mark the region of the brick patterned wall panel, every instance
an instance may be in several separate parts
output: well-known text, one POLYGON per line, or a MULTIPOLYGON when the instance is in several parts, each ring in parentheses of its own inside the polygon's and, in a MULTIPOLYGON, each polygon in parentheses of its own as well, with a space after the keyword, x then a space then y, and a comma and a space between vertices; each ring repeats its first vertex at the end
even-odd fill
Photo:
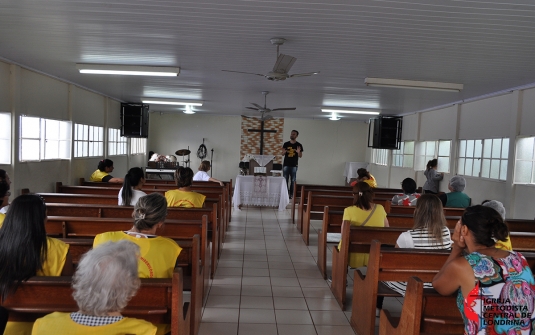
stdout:
MULTIPOLYGON (((264 133, 264 155, 275 155, 274 163, 282 163, 282 156, 280 154, 283 143, 284 118, 273 118, 275 119, 268 120, 264 122, 264 130, 275 130, 275 133, 264 133)), ((240 161, 247 154, 260 154, 260 132, 250 132, 249 129, 261 130, 261 121, 256 118, 247 118, 242 116, 241 125, 241 134, 240 161)))

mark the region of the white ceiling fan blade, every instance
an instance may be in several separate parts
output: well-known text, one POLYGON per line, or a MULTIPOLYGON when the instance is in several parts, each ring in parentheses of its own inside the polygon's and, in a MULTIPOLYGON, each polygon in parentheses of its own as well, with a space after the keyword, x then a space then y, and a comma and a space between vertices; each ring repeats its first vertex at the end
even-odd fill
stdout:
POLYGON ((293 77, 311 76, 320 73, 318 70, 318 72, 314 72, 306 73, 295 74, 289 75, 290 78, 293 77))
POLYGON ((265 108, 255 103, 250 103, 253 105, 256 107, 257 107, 258 110, 262 110, 265 108))
POLYGON ((244 107, 247 109, 258 111, 259 109, 258 108, 250 107, 244 107))
POLYGON ((288 72, 291 68, 297 59, 295 57, 287 55, 281 54, 280 53, 273 69, 273 72, 278 73, 288 73, 288 72))
POLYGON ((296 110, 296 107, 292 107, 294 108, 280 108, 272 109, 272 111, 288 110, 296 110))
POLYGON ((253 73, 238 71, 226 70, 222 70, 220 71, 229 72, 238 73, 249 74, 265 77, 265 75, 261 74, 253 73))

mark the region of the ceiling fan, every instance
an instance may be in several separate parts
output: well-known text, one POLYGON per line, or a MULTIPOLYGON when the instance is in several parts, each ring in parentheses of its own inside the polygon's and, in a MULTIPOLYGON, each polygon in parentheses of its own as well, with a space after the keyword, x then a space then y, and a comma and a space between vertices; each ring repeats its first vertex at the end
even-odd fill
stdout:
POLYGON ((291 68, 297 59, 293 56, 281 54, 279 52, 279 46, 283 44, 286 40, 283 38, 272 38, 270 40, 272 44, 277 46, 277 59, 272 71, 266 74, 262 74, 239 71, 225 70, 221 71, 249 74, 265 77, 269 80, 274 81, 280 81, 285 80, 288 78, 296 77, 311 76, 319 73, 319 71, 306 73, 292 74, 288 73, 291 68))
MULTIPOLYGON (((296 110, 296 107, 286 108, 279 108, 271 109, 267 108, 267 96, 269 93, 269 91, 262 91, 262 95, 263 94, 265 99, 263 107, 255 103, 251 103, 251 104, 256 107, 245 107, 248 109, 258 111, 261 113, 260 121, 265 121, 273 118, 273 116, 269 113, 273 111, 290 110, 296 110)), ((243 117, 247 117, 249 116, 245 116, 243 117)))

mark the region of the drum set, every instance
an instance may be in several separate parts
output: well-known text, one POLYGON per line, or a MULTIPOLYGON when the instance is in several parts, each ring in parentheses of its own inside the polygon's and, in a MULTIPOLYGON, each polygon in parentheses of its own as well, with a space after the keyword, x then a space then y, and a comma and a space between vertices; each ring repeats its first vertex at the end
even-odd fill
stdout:
POLYGON ((190 165, 190 156, 191 152, 188 146, 188 149, 181 149, 176 151, 175 154, 182 157, 182 164, 181 166, 185 167, 189 167, 190 165), (187 155, 187 160, 186 158, 187 155))

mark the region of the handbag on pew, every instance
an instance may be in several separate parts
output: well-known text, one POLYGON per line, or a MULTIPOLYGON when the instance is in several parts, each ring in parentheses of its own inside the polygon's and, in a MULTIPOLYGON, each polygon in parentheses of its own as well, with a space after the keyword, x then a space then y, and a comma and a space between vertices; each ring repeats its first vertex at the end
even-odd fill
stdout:
POLYGON ((364 226, 369 220, 373 214, 377 206, 377 204, 374 204, 374 206, 371 211, 367 218, 366 219, 360 226, 364 226))

